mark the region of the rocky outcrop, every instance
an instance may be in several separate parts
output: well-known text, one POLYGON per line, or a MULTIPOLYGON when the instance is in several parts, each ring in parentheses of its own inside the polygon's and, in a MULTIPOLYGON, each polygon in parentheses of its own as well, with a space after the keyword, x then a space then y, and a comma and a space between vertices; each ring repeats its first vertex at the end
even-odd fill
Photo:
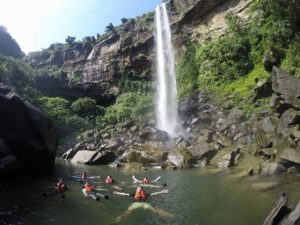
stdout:
POLYGON ((25 55, 24 54, 21 50, 20 46, 18 44, 7 31, 8 30, 4 27, 0 25, 0 54, 1 54, 5 56, 11 56, 15 58, 21 58, 25 55))
POLYGON ((288 197, 286 193, 281 193, 268 216, 266 218, 263 224, 264 225, 295 225, 299 224, 300 218, 300 203, 299 201, 295 208, 291 208, 288 204, 288 197))
POLYGON ((40 111, 28 102, 24 101, 17 95, 12 87, 6 86, 0 83, 0 163, 0 172, 5 172, 14 169, 30 169, 39 172, 51 171, 54 165, 54 161, 56 154, 57 144, 57 140, 52 122, 49 118, 48 118, 40 111))

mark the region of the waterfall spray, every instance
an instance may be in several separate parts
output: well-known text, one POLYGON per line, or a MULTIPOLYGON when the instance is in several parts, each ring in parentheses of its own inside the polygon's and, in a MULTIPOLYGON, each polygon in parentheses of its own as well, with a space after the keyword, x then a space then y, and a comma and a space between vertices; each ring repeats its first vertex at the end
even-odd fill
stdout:
POLYGON ((166 2, 156 7, 155 11, 156 33, 156 50, 157 60, 156 64, 157 82, 157 92, 156 107, 157 129, 163 130, 167 132, 172 136, 178 136, 177 132, 179 128, 178 123, 178 115, 177 96, 176 77, 175 70, 174 55, 172 47, 170 26, 166 6, 166 2))

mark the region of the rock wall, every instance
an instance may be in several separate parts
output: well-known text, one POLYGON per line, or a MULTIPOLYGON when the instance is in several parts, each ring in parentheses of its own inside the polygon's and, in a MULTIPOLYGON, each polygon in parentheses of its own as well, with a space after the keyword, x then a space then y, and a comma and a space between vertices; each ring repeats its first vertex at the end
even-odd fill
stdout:
POLYGON ((53 167, 56 154, 57 144, 57 139, 52 122, 52 121, 36 108, 28 102, 24 101, 17 95, 12 87, 6 86, 0 83, 0 165, 0 174, 4 174, 10 171, 21 170, 31 170, 36 173, 50 172, 53 167))
MULTIPOLYGON (((71 45, 55 44, 50 46, 48 50, 31 56, 27 57, 27 61, 33 66, 38 69, 53 65, 57 66, 65 72, 67 76, 60 80, 52 76, 49 83, 49 77, 42 77, 38 79, 37 88, 41 90, 46 94, 52 96, 62 96, 73 100, 84 95, 96 99, 98 103, 106 105, 114 101, 120 92, 119 80, 122 76, 126 76, 129 80, 133 76, 138 76, 149 81, 154 71, 155 54, 154 49, 154 13, 151 12, 135 19, 129 19, 121 25, 94 40, 84 44, 77 42, 71 45)), ((223 34, 227 26, 224 17, 226 13, 231 12, 240 16, 247 17, 246 10, 252 0, 229 0, 225 1, 217 0, 178 0, 168 2, 168 7, 170 14, 170 19, 172 23, 173 41, 178 52, 177 57, 181 54, 185 44, 189 40, 195 40, 200 43, 211 38, 216 38, 223 34)))

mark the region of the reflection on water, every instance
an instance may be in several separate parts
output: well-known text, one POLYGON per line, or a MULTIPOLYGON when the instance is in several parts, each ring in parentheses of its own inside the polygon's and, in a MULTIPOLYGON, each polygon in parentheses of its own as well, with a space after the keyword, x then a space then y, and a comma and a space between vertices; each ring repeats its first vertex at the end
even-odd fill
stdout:
MULTIPOLYGON (((159 196, 149 196, 148 203, 174 215, 173 219, 161 218, 150 210, 141 208, 135 210, 123 220, 120 224, 136 225, 141 224, 205 225, 254 225, 261 224, 271 208, 273 202, 278 193, 283 190, 288 192, 292 203, 296 203, 300 198, 300 190, 296 187, 300 177, 292 177, 284 176, 268 178, 251 177, 243 178, 234 178, 232 170, 220 171, 205 169, 195 169, 183 171, 163 171, 157 170, 143 172, 135 175, 140 178, 147 176, 152 179, 162 175, 161 183, 166 183, 170 193, 159 196), (285 183, 285 185, 280 185, 271 191, 265 192, 253 191, 250 187, 252 183, 272 180, 276 179, 280 183, 285 183)), ((116 196, 112 194, 113 189, 102 193, 110 196, 109 200, 102 198, 100 202, 83 196, 79 182, 66 178, 71 174, 77 174, 83 171, 87 171, 88 175, 99 175, 103 178, 110 174, 118 181, 120 181, 125 192, 131 193, 136 189, 132 187, 131 178, 132 174, 123 174, 121 170, 113 169, 103 166, 92 167, 84 166, 75 166, 70 164, 58 163, 54 175, 47 179, 31 180, 26 178, 16 181, 9 180, 1 181, 0 190, 0 224, 53 225, 76 225, 113 224, 116 218, 126 211, 132 203, 132 198, 124 196, 116 196), (63 177, 71 190, 65 193, 66 200, 57 195, 44 198, 41 194, 52 187, 58 177, 63 177)), ((145 191, 149 193, 157 191, 161 189, 147 187, 145 191)), ((94 186, 101 188, 106 188, 99 180, 94 186)))

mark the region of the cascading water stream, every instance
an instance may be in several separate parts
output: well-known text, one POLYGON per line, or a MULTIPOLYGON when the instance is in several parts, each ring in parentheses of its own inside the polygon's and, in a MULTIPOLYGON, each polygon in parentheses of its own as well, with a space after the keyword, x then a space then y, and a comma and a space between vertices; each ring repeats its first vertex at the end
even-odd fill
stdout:
POLYGON ((156 33, 156 50, 157 60, 156 64, 157 82, 157 91, 156 108, 157 128, 165 131, 169 133, 173 137, 178 135, 179 125, 178 127, 177 100, 177 95, 176 80, 174 59, 174 55, 172 47, 170 26, 166 6, 166 2, 156 7, 155 11, 156 33))

